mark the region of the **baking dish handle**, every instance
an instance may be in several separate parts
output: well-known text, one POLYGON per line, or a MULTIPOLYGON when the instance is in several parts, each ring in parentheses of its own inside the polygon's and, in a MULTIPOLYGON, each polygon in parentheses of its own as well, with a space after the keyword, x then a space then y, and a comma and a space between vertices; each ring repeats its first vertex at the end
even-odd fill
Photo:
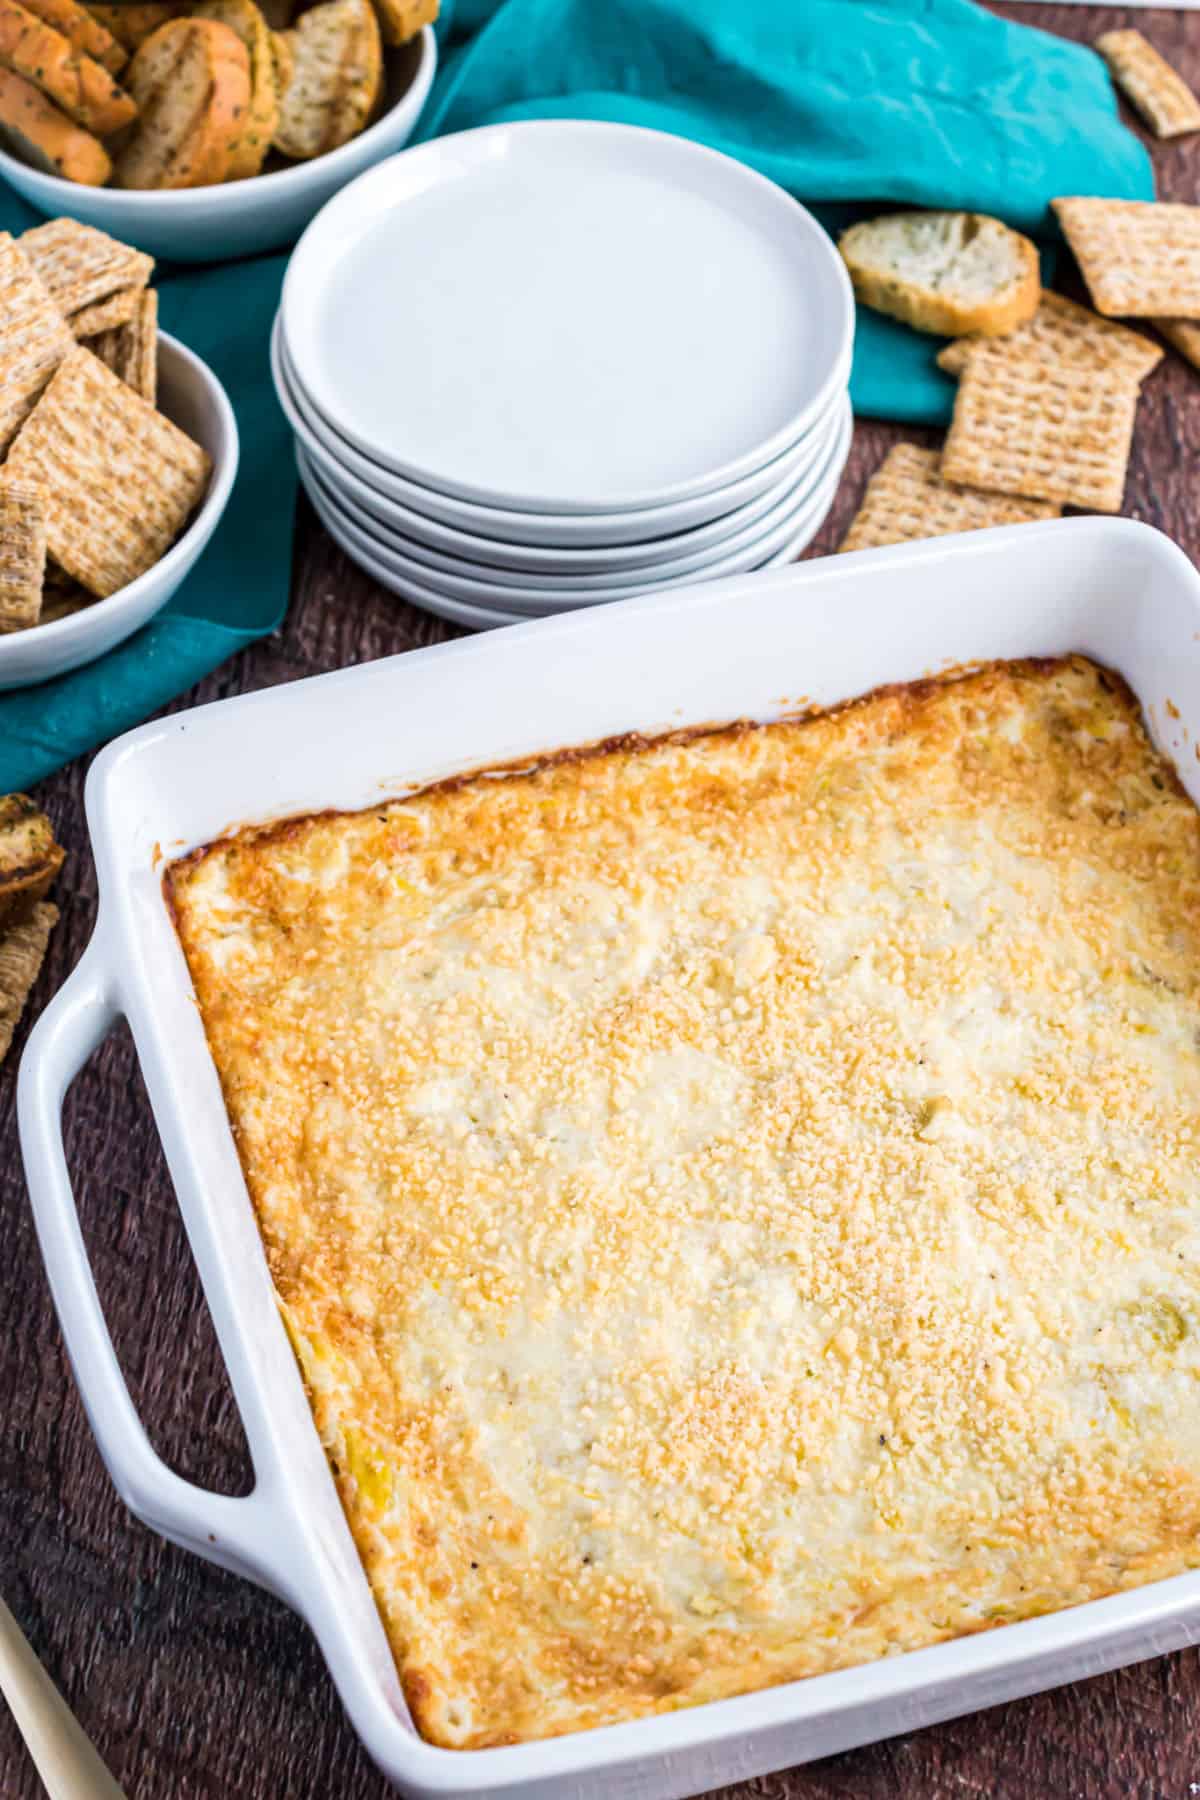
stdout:
POLYGON ((123 1014, 121 1004, 94 937, 80 962, 35 1026, 21 1063, 18 1084, 18 1118, 22 1153, 38 1238, 60 1324, 91 1428, 114 1484, 130 1510, 147 1525, 179 1545, 282 1594, 286 1585, 278 1570, 279 1527, 259 1484, 248 1497, 232 1498, 208 1492, 174 1474, 153 1450, 126 1386, 100 1305, 80 1225, 62 1140, 62 1107, 69 1085, 123 1014))

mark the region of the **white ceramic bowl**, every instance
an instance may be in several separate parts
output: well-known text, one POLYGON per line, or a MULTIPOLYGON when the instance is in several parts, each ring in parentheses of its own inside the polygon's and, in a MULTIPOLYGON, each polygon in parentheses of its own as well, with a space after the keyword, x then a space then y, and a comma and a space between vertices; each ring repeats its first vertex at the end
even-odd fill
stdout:
POLYGON ((87 187, 41 171, 0 148, 0 173, 27 202, 48 218, 68 214, 158 257, 183 262, 217 261, 291 245, 333 193, 370 166, 399 150, 410 138, 426 100, 436 67, 438 46, 429 27, 410 43, 385 55, 388 85, 385 110, 374 124, 342 147, 319 158, 238 182, 170 192, 87 187))
POLYGON ((159 333, 159 404, 162 411, 208 451, 214 462, 207 495, 186 531, 151 569, 118 592, 58 621, 0 636, 0 691, 48 680, 97 658, 132 634, 165 606, 202 554, 225 509, 237 471, 240 450, 235 416, 222 386, 205 363, 170 335, 159 333))

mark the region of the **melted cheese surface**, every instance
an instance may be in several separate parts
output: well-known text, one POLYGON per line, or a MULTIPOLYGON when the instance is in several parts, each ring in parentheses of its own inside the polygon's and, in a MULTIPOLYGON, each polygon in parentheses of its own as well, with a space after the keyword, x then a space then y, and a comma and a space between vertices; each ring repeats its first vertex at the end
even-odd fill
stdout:
POLYGON ((1114 679, 1077 657, 887 691, 817 719, 585 753, 527 773, 475 778, 357 815, 319 817, 217 843, 173 868, 171 896, 286 1321, 418 1726, 434 1742, 466 1747, 528 1739, 725 1696, 1045 1612, 1200 1564, 1200 820, 1114 679))

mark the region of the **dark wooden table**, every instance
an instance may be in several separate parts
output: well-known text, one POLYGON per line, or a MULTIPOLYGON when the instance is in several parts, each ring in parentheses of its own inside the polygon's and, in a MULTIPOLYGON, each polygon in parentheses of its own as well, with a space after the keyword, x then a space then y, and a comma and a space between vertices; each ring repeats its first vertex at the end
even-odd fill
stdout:
MULTIPOLYGON (((277 1601, 157 1539, 134 1522, 113 1493, 96 1451, 64 1356, 30 1223, 15 1140, 14 1077, 25 1028, 0 1076, 0 1590, 131 1799, 378 1800, 391 1791, 369 1764, 346 1722, 308 1630, 277 1601)), ((111 1039, 77 1084, 68 1107, 68 1151, 98 1283, 136 1402, 158 1450, 181 1474, 228 1494, 247 1491, 250 1466, 218 1349, 187 1250, 128 1037, 111 1039)), ((728 1791, 738 1799, 856 1795, 936 1800, 943 1796, 1181 1796, 1200 1794, 1200 1656, 1193 1650, 728 1791)), ((437 641, 455 632, 384 593, 339 554, 303 506, 297 519, 293 602, 283 630, 209 678, 179 704, 221 697, 437 641)), ((1194 555, 1200 553, 1200 374, 1172 358, 1146 385, 1125 510, 1168 531, 1194 555)), ((63 916, 29 1011, 35 1015, 78 959, 94 924, 95 882, 82 815, 82 764, 45 783, 39 794, 70 854, 57 893, 63 916)), ((1137 23, 1200 88, 1200 14, 1134 13, 1115 8, 1005 5, 996 10, 1087 41, 1111 25, 1137 23)), ((921 434, 860 422, 837 504, 810 555, 826 553, 838 540, 868 476, 892 441, 921 434)), ((1200 138, 1154 147, 1162 198, 1200 200, 1200 138)), ((6 1711, 0 1706, 0 1798, 30 1800, 42 1793, 6 1711)))

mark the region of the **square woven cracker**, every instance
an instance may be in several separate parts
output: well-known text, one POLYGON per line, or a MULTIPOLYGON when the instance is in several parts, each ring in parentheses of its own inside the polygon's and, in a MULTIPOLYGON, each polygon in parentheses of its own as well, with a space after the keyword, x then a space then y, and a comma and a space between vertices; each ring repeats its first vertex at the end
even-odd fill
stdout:
POLYGON ((136 306, 130 320, 116 329, 99 334, 89 346, 113 373, 153 405, 157 395, 157 293, 149 288, 138 295, 136 306))
POLYGON ((1139 382, 1161 362, 1163 354, 1160 344, 1050 290, 1043 290, 1041 302, 1032 319, 1002 339, 961 338, 946 346, 937 357, 938 366, 951 375, 959 376, 972 350, 982 342, 1018 358, 1055 364, 1063 360, 1082 359, 1097 365, 1123 370, 1139 382))
POLYGON ((0 459, 65 355, 74 347, 74 339, 47 290, 21 248, 9 234, 0 232, 0 391, 0 459))
POLYGON ((114 375, 84 346, 76 346, 64 361, 14 443, 6 466, 10 476, 38 484, 45 494, 48 550, 57 563, 91 592, 102 598, 128 583, 156 563, 174 541, 205 492, 212 461, 206 451, 114 375))
POLYGON ((42 901, 35 904, 25 913, 10 923, 0 937, 0 1061, 6 1055, 23 1011, 43 963, 51 932, 59 916, 57 908, 51 903, 42 901))
POLYGON ((69 317, 68 322, 76 340, 83 341, 126 324, 135 314, 140 296, 145 290, 130 287, 119 290, 107 298, 83 307, 69 317))
POLYGON ((839 553, 995 526, 1059 517, 1062 509, 1053 503, 976 490, 944 481, 939 473, 940 453, 904 443, 894 446, 868 484, 863 501, 839 548, 839 553))
POLYGON ((47 551, 45 512, 41 490, 35 486, 20 483, 0 474, 0 633, 22 629, 37 622, 41 611, 47 551))
POLYGON ((22 233, 19 242, 64 315, 73 315, 86 306, 105 299, 122 288, 144 289, 154 268, 154 259, 93 227, 65 217, 56 219, 22 233))
POLYGON ((1141 317, 1200 317, 1200 206, 1064 197, 1051 202, 1086 281, 1094 305, 1102 314, 1141 317))
POLYGON ((1200 129, 1200 101, 1180 75, 1138 30, 1126 29, 1104 33, 1095 43, 1108 65, 1114 80, 1158 137, 1167 138, 1200 129))
POLYGON ((1180 319, 1164 319, 1157 321, 1157 328, 1174 348, 1200 370, 1200 322, 1180 319))
POLYGON ((1095 368, 1084 363, 1022 363, 988 346, 974 350, 961 377, 952 424, 945 443, 940 471, 943 479, 987 490, 1064 503, 1099 512, 1117 512, 1122 501, 1138 394, 1137 383, 1112 371, 1099 380, 1095 368))

